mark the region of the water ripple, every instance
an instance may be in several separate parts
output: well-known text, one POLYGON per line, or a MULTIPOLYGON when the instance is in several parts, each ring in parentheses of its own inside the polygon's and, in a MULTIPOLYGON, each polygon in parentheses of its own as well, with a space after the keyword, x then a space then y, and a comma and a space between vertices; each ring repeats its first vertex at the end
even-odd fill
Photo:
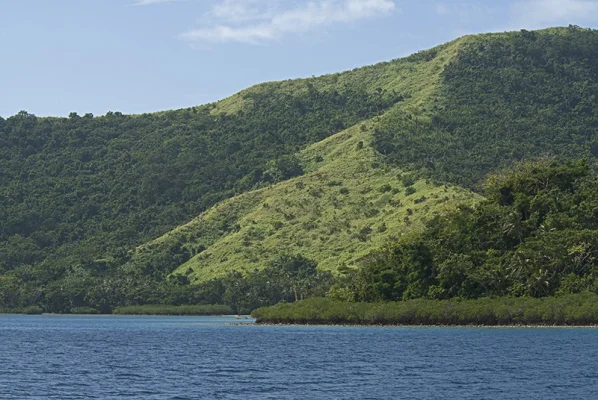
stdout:
POLYGON ((2 316, 0 320, 0 399, 174 399, 369 399, 403 398, 416 399, 592 399, 598 389, 598 329, 473 329, 318 327, 271 327, 234 325, 232 318, 2 316))

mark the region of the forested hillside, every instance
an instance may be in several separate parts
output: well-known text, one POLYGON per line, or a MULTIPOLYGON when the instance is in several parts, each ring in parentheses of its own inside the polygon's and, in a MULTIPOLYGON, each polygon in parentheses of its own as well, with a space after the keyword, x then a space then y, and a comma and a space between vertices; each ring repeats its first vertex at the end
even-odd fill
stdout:
POLYGON ((48 258, 68 257, 70 262, 88 261, 158 235, 174 225, 184 222, 217 202, 258 185, 283 180, 303 173, 292 153, 307 143, 318 141, 362 119, 378 114, 401 98, 395 95, 369 94, 348 90, 341 94, 337 92, 318 92, 312 89, 305 93, 274 100, 268 92, 247 94, 252 103, 248 110, 231 115, 210 115, 211 106, 154 114, 128 116, 115 113, 97 118, 72 114, 68 119, 38 118, 24 112, 0 122, 0 183, 4 193, 0 207, 2 221, 0 271, 10 270, 22 264, 36 265, 48 258))
POLYGON ((351 279, 347 287, 338 291, 353 299, 372 301, 405 300, 419 298, 444 299, 506 296, 517 297, 521 296, 540 297, 580 293, 587 290, 598 292, 598 179, 584 159, 574 164, 561 164, 551 159, 519 164, 514 168, 489 177, 486 182, 484 193, 488 199, 473 207, 463 205, 457 210, 430 220, 423 232, 407 236, 379 251, 372 253, 351 279))
POLYGON ((245 108, 231 115, 223 113, 211 114, 212 106, 137 116, 130 116, 114 113, 101 117, 72 115, 68 118, 39 118, 24 112, 0 122, 0 185, 3 195, 0 199, 0 273, 13 272, 25 286, 29 282, 36 286, 59 279, 71 268, 82 267, 93 274, 102 273, 112 259, 123 257, 128 250, 190 219, 217 202, 252 188, 301 175, 302 169, 293 153, 306 144, 320 140, 361 120, 378 114, 402 98, 397 94, 369 93, 348 89, 341 93, 334 91, 318 91, 308 85, 303 93, 273 97, 274 90, 265 92, 249 92, 244 95, 245 108))
MULTIPOLYGON (((489 172, 510 165, 514 162, 541 156, 553 155, 562 159, 598 155, 598 31, 573 27, 499 34, 489 34, 465 37, 456 56, 441 73, 441 83, 434 98, 420 115, 394 115, 381 123, 375 135, 377 149, 398 165, 417 169, 429 175, 467 186, 474 186, 489 172)), ((440 57, 433 51, 428 57, 440 57)))
POLYGON ((258 309, 253 315, 265 322, 302 323, 409 324, 475 324, 494 325, 501 324, 594 325, 598 323, 597 295, 598 291, 598 178, 585 160, 563 164, 545 158, 537 162, 527 162, 488 178, 485 184, 486 200, 473 207, 463 205, 455 211, 433 218, 422 232, 414 232, 372 254, 358 269, 346 270, 328 292, 330 299, 313 299, 303 302, 258 309))
MULTIPOLYGON (((359 267, 372 251, 389 243, 401 244, 418 233, 426 220, 439 221, 450 213, 457 202, 464 202, 464 213, 490 212, 495 206, 472 207, 481 198, 454 184, 480 191, 487 174, 521 161, 553 156, 555 161, 586 156, 590 166, 597 152, 598 32, 574 27, 470 36, 406 58, 323 77, 258 85, 215 104, 145 115, 125 115, 115 112, 99 117, 72 114, 67 118, 39 118, 24 111, 0 122, 0 310, 40 305, 45 311, 66 312, 89 306, 107 313, 116 306, 152 303, 176 304, 238 301, 222 295, 246 277, 263 279, 258 271, 269 268, 287 269, 276 260, 297 256, 332 272, 331 279, 339 278, 338 293, 365 298, 342 280, 357 271, 371 271, 376 262, 359 267)), ((410 271, 388 298, 465 295, 434 274, 410 271)), ((546 273, 543 260, 533 269, 494 290, 487 280, 466 296, 494 295, 553 294, 561 288, 561 271, 545 292, 525 286, 534 274, 546 273)), ((488 277, 505 275, 507 249, 492 249, 485 257, 462 252, 477 270, 490 271, 488 277)), ((538 236, 553 212, 562 211, 548 207, 547 215, 521 217, 512 224, 532 224, 521 241, 538 236)), ((585 238, 589 226, 566 225, 569 237, 585 238)), ((580 188, 592 179, 588 166, 572 178, 580 188)), ((557 186, 562 196, 590 192, 557 186)), ((502 207, 489 223, 516 212, 502 207)), ((260 297, 243 303, 248 308, 271 301, 260 297)), ((532 214, 540 192, 526 193, 534 204, 527 210, 532 214)), ((429 242, 444 233, 427 228, 429 242)), ((287 286, 284 299, 298 298, 287 286)), ((369 257, 387 257, 383 251, 369 257)))

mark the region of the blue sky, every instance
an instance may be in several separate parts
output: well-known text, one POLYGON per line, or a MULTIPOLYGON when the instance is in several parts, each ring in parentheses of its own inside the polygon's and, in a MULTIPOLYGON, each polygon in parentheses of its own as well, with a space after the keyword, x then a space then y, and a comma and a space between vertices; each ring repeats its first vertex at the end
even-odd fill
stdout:
POLYGON ((136 113, 186 107, 215 101, 259 82, 333 73, 396 58, 452 40, 461 35, 480 32, 528 29, 575 24, 585 27, 598 27, 598 0, 411 0, 50 0, 0 0, 0 46, 3 56, 0 62, 0 116, 7 117, 23 109, 38 115, 67 116, 71 111, 101 115, 109 111, 136 113))

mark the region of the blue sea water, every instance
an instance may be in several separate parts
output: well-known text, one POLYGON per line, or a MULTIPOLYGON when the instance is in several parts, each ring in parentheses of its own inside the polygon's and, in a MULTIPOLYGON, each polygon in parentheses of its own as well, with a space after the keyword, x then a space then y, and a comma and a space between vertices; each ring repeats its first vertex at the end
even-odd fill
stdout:
POLYGON ((231 317, 203 317, 31 316, 0 315, 0 399, 359 399, 598 399, 598 329, 518 328, 404 328, 257 326, 252 324, 234 325, 239 321, 231 317))

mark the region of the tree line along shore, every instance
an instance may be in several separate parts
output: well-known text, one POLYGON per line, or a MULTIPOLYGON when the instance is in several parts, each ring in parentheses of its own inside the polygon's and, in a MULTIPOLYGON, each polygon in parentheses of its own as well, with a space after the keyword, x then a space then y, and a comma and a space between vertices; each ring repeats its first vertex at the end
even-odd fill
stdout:
POLYGON ((598 295, 594 293, 585 293, 560 297, 534 298, 483 298, 472 300, 430 300, 420 299, 398 302, 374 303, 352 303, 339 301, 328 298, 313 298, 294 303, 281 303, 275 306, 256 309, 251 314, 258 324, 302 324, 325 325, 403 325, 448 326, 598 326, 598 295))

